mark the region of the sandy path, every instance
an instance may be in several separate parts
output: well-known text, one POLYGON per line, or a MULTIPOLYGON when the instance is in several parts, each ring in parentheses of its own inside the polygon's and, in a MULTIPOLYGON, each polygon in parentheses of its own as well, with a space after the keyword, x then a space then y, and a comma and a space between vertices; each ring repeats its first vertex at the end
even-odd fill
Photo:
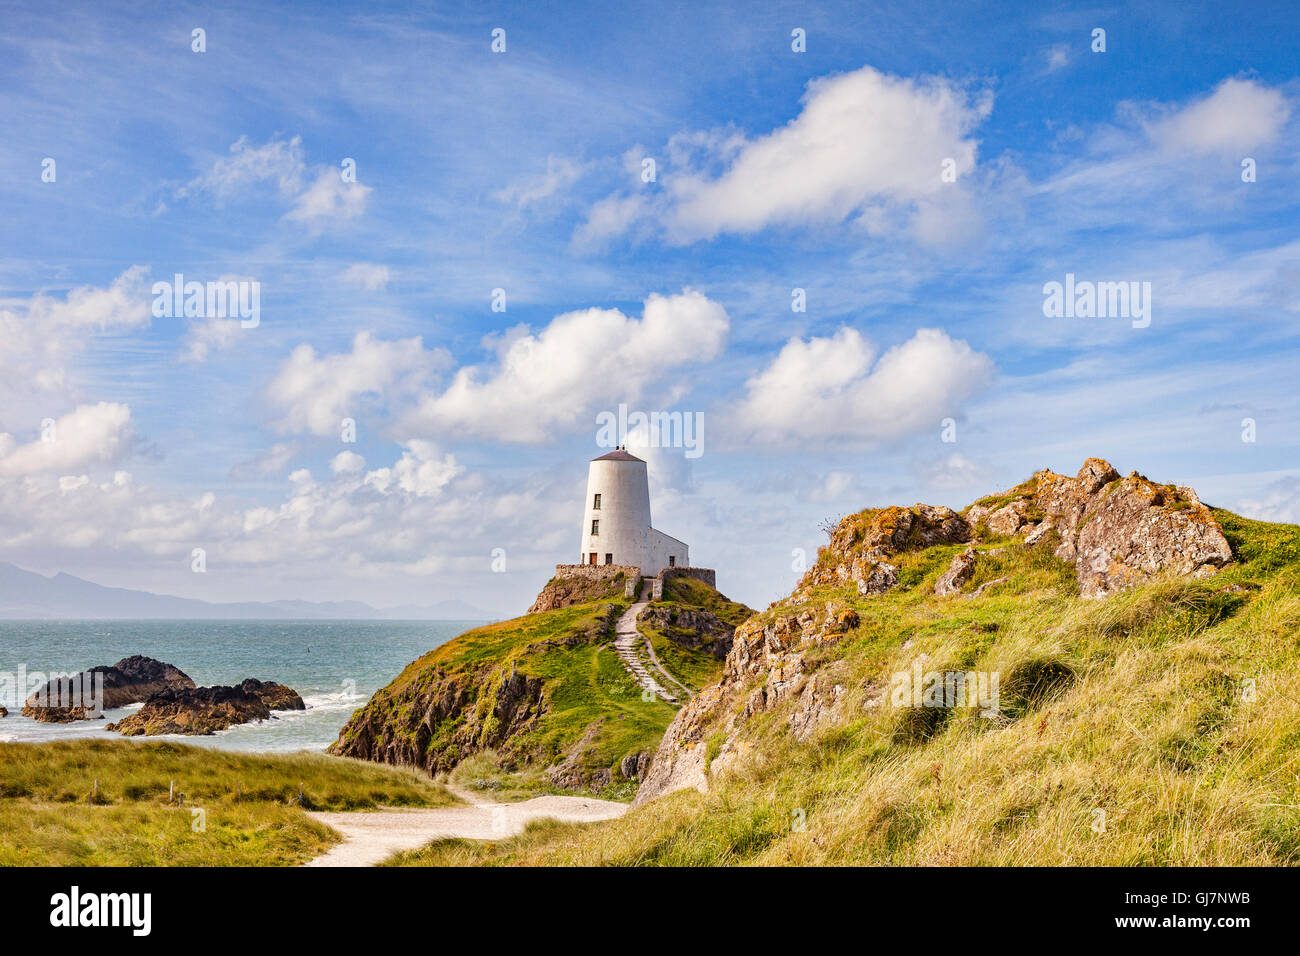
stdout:
POLYGON ((519 834, 531 820, 549 818, 569 822, 589 822, 616 818, 627 812, 628 804, 591 798, 547 795, 516 803, 484 803, 475 795, 453 787, 453 793, 468 801, 470 805, 442 808, 347 812, 308 812, 309 816, 334 828, 343 835, 344 841, 305 866, 373 866, 395 852, 418 848, 435 839, 454 838, 497 840, 519 834))

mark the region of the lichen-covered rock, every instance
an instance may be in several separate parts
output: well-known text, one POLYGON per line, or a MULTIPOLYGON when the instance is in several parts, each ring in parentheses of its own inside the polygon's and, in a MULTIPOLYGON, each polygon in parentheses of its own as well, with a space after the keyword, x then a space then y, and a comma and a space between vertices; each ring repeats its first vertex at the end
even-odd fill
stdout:
POLYGON ((640 575, 637 568, 619 565, 561 565, 556 567, 556 575, 550 579, 538 594, 527 613, 531 614, 563 608, 607 598, 621 597, 628 575, 640 575))
POLYGON ((1230 547, 1213 515, 1191 488, 1157 484, 1134 472, 1123 479, 1108 461, 1090 457, 1074 478, 1043 470, 1013 492, 1015 499, 995 509, 977 504, 966 511, 968 521, 983 521, 990 530, 1002 534, 1023 533, 1026 543, 1036 544, 1054 530, 1060 536, 1055 555, 1074 565, 1083 596, 1100 598, 1164 571, 1201 577, 1213 573, 1232 560, 1230 547))
POLYGON ((844 518, 831 533, 830 543, 820 551, 818 560, 803 576, 798 588, 854 584, 859 594, 865 596, 883 593, 897 586, 900 570, 890 559, 905 550, 968 541, 972 529, 967 520, 947 507, 918 504, 910 508, 896 506, 861 512, 844 518))
POLYGON ((74 675, 56 678, 45 683, 26 699, 22 711, 23 715, 44 722, 67 722, 101 717, 100 709, 114 709, 145 701, 154 693, 169 688, 194 688, 194 681, 173 665, 140 655, 133 655, 122 659, 113 665, 100 665, 74 675), (101 694, 100 707, 93 706, 91 698, 101 694))
POLYGON ((948 569, 936 580, 935 594, 939 596, 947 596, 959 593, 974 574, 976 563, 975 552, 969 549, 955 556, 948 569))

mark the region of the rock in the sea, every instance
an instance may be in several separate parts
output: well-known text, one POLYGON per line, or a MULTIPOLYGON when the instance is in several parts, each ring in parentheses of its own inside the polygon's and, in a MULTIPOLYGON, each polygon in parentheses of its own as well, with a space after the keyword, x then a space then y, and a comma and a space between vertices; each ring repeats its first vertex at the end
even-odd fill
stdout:
POLYGON ((128 736, 172 734, 208 735, 235 725, 270 718, 272 710, 303 710, 305 706, 299 695, 286 686, 272 682, 263 682, 250 678, 236 686, 184 687, 167 688, 151 696, 140 710, 104 728, 128 736))
POLYGON ((23 715, 44 722, 64 722, 101 717, 100 709, 113 709, 144 701, 158 691, 174 688, 194 688, 194 681, 173 665, 140 655, 131 655, 112 665, 101 665, 76 674, 56 677, 40 687, 25 701, 22 711, 23 715), (96 700, 102 688, 102 699, 96 700))
POLYGON ((959 593, 964 586, 974 575, 976 561, 975 553, 971 548, 955 556, 948 570, 943 573, 936 581, 935 592, 936 596, 946 596, 959 593))
POLYGON ((285 685, 274 682, 263 682, 253 678, 247 678, 238 686, 243 690, 260 698, 270 710, 305 710, 305 704, 298 693, 285 685))

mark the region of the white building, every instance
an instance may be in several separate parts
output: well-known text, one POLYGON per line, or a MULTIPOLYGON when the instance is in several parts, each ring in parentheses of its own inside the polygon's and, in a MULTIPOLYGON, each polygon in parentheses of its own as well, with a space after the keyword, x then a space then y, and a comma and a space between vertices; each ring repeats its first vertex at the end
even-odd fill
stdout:
POLYGON ((619 448, 590 462, 584 517, 580 563, 637 566, 645 577, 656 577, 663 568, 690 566, 688 546, 681 541, 652 528, 646 461, 619 448))

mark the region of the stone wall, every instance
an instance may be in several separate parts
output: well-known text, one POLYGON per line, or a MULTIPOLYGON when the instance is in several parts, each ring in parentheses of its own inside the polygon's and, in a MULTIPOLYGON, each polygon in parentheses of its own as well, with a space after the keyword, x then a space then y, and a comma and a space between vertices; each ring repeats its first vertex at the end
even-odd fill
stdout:
POLYGON ((662 600, 664 583, 674 577, 690 577, 701 581, 716 589, 716 573, 714 569, 687 567, 666 567, 661 570, 660 574, 651 581, 651 592, 650 599, 656 601, 662 600))
POLYGON ((613 579, 620 573, 630 576, 640 576, 641 572, 637 566, 621 565, 557 564, 555 571, 555 577, 574 577, 594 581, 613 579))
POLYGON ((685 567, 680 566, 663 568, 659 577, 665 581, 673 577, 690 577, 701 581, 716 589, 716 573, 714 569, 694 567, 685 567))

